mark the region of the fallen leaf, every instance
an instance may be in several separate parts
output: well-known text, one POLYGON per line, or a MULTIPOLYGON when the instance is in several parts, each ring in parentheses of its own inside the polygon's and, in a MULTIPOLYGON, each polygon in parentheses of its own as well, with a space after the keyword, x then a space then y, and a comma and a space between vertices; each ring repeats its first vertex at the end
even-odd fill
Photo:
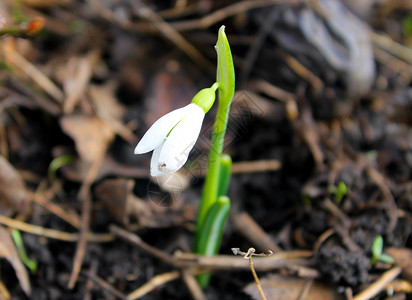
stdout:
POLYGON ((68 115, 70 116, 65 116, 60 119, 60 123, 65 133, 72 137, 75 142, 76 148, 80 158, 86 162, 92 163, 104 155, 108 146, 115 136, 113 130, 97 117, 82 115, 68 115))
POLYGON ((31 292, 30 282, 27 271, 20 259, 16 248, 10 234, 8 230, 1 226, 0 227, 0 256, 8 260, 14 269, 21 286, 26 295, 30 296, 31 292))
POLYGON ((19 208, 25 200, 27 198, 28 192, 21 177, 14 167, 2 156, 0 156, 0 214, 5 215, 9 215, 13 212, 19 209, 19 208))
POLYGON ((83 57, 72 57, 68 62, 65 68, 64 73, 65 77, 63 83, 64 90, 66 97, 64 101, 63 109, 66 114, 71 113, 81 98, 85 93, 90 80, 92 75, 93 69, 97 63, 100 56, 98 51, 94 50, 89 53, 83 57))
MULTIPOLYGON (((288 299, 298 299, 306 285, 311 279, 292 277, 294 276, 285 276, 278 274, 271 274, 260 280, 261 285, 267 299, 277 300, 288 299)), ((314 281, 312 282, 304 300, 332 300, 345 299, 336 292, 336 288, 314 281)), ((244 292, 250 295, 253 299, 260 300, 260 295, 255 282, 253 282, 244 287, 244 292)))
POLYGON ((104 122, 117 134, 130 143, 134 145, 137 141, 137 138, 130 129, 123 124, 122 119, 126 110, 125 107, 118 102, 115 96, 115 91, 116 85, 112 83, 109 83, 102 86, 90 85, 89 90, 90 98, 95 108, 96 112, 100 119, 104 122))
POLYGON ((2 282, 0 280, 0 299, 9 300, 10 298, 10 294, 9 292, 2 282))
MULTIPOLYGON (((110 155, 106 155, 97 175, 96 180, 102 179, 107 176, 125 177, 132 178, 149 178, 149 172, 148 168, 144 168, 136 166, 125 164, 120 163, 113 159, 110 155)), ((89 170, 90 164, 83 160, 77 157, 75 157, 71 163, 63 166, 60 169, 66 178, 72 181, 81 182, 86 178, 88 170, 89 170)), ((72 154, 70 150, 65 147, 58 146, 53 149, 53 155, 55 158, 63 155, 72 154)))
POLYGON ((397 249, 399 248, 390 248, 384 251, 386 253, 393 257, 394 260, 396 265, 399 265, 402 269, 402 275, 407 279, 412 281, 412 251, 411 249, 403 248, 397 249))
POLYGON ((145 201, 137 197, 133 193, 134 183, 132 180, 124 179, 108 179, 97 185, 95 190, 96 198, 102 201, 102 202, 112 215, 120 222, 122 222, 125 226, 129 227, 133 226, 132 221, 134 219, 138 221, 139 227, 159 227, 159 223, 153 215, 152 211, 145 201))

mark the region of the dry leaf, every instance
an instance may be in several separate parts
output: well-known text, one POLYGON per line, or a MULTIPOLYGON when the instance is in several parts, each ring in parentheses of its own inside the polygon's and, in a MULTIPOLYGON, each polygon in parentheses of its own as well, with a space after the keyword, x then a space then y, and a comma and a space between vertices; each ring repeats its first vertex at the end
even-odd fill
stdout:
POLYGON ((115 96, 115 91, 116 85, 112 83, 109 83, 103 86, 90 85, 89 89, 89 93, 97 114, 101 120, 107 124, 114 132, 133 145, 137 142, 137 138, 129 128, 122 123, 122 119, 126 110, 125 107, 118 102, 115 96))
POLYGON ((72 137, 75 142, 76 148, 81 159, 87 162, 91 163, 100 158, 104 155, 108 146, 114 137, 114 132, 106 124, 96 117, 81 115, 71 115, 69 116, 65 116, 60 119, 60 123, 65 133, 72 137))
POLYGON ((396 248, 390 248, 385 251, 385 253, 386 253, 393 257, 396 265, 399 265, 402 269, 402 275, 407 279, 412 281, 412 251, 411 249, 403 248, 398 249, 396 248))
MULTIPOLYGON (((134 178, 149 178, 149 172, 148 168, 144 168, 126 164, 123 164, 116 161, 109 155, 106 155, 97 175, 96 180, 102 179, 107 176, 112 176, 134 178)), ((90 167, 90 164, 78 158, 74 158, 74 160, 69 164, 62 167, 61 170, 65 177, 66 178, 72 181, 82 182, 85 178, 90 167)), ((53 149, 53 156, 57 157, 68 154, 71 154, 71 151, 62 146, 58 146, 53 149)))
MULTIPOLYGON (((299 278, 291 276, 285 276, 278 274, 271 274, 260 280, 262 288, 267 299, 277 300, 290 299, 299 299, 300 296, 304 288, 306 288, 306 283, 312 279, 299 278)), ((336 288, 314 281, 310 286, 310 288, 304 300, 318 300, 343 299, 343 297, 336 292, 336 288)), ((254 282, 247 285, 243 291, 249 294, 253 299, 260 300, 260 295, 255 282, 254 282)))
POLYGON ((19 174, 11 164, 2 156, 0 156, 0 214, 5 215, 10 215, 13 211, 18 210, 27 197, 28 193, 23 181, 19 174))
POLYGON ((96 197, 101 200, 112 215, 126 226, 131 226, 131 218, 137 218, 139 225, 144 227, 157 225, 157 222, 153 218, 152 213, 149 207, 145 202, 134 195, 133 192, 134 183, 132 180, 122 179, 106 179, 95 188, 96 197))
POLYGON ((100 56, 98 51, 95 50, 90 52, 90 53, 83 57, 72 57, 68 62, 65 68, 64 73, 64 80, 63 84, 64 90, 66 97, 64 101, 64 107, 63 109, 66 114, 71 113, 76 105, 84 94, 86 90, 92 75, 93 69, 97 63, 100 56))
POLYGON ((20 283, 21 288, 22 288, 26 295, 30 296, 31 292, 30 282, 27 271, 20 259, 16 248, 10 234, 8 230, 1 226, 0 227, 0 256, 8 260, 13 267, 16 273, 16 275, 20 283))
POLYGON ((9 300, 10 298, 10 294, 9 292, 2 282, 0 280, 0 299, 9 300))

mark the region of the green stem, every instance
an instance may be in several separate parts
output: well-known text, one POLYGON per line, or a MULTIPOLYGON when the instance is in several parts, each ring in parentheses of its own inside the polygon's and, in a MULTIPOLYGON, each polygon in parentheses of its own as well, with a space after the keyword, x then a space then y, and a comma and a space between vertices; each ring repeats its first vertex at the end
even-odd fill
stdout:
POLYGON ((214 126, 209 157, 209 164, 204 187, 202 198, 197 221, 197 226, 200 230, 207 212, 216 200, 218 196, 219 177, 220 167, 220 159, 222 154, 224 143, 224 139, 229 115, 230 105, 224 104, 219 100, 218 110, 214 126))
MULTIPOLYGON (((219 103, 211 140, 211 147, 209 156, 208 171, 205 179, 205 183, 198 215, 194 247, 195 252, 202 255, 210 256, 216 254, 219 248, 223 231, 230 206, 230 201, 226 194, 230 180, 231 160, 229 156, 222 156, 225 135, 228 122, 230 107, 234 93, 235 83, 234 69, 232 56, 227 38, 224 31, 225 27, 221 26, 219 30, 218 39, 215 48, 217 52, 217 76, 219 103)), ((197 278, 202 287, 207 286, 210 279, 210 273, 204 273, 197 278)))

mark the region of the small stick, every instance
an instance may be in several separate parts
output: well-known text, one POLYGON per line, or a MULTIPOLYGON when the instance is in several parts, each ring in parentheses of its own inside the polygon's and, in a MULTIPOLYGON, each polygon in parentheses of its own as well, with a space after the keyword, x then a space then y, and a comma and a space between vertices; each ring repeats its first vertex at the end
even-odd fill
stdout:
POLYGON ((303 288, 300 293, 299 298, 298 296, 297 300, 302 300, 306 299, 307 296, 313 284, 313 278, 311 278, 305 281, 303 288))
POLYGON ((0 298, 2 299, 9 300, 11 298, 10 295, 9 291, 7 289, 2 282, 1 280, 0 282, 0 298))
POLYGON ((136 12, 140 17, 149 21, 151 25, 159 31, 165 38, 169 40, 173 43, 181 50, 189 56, 194 62, 198 63, 202 66, 210 71, 215 72, 215 66, 211 64, 211 62, 205 58, 201 52, 189 42, 174 28, 148 6, 142 2, 138 2, 136 6, 136 12))
POLYGON ((207 299, 197 281, 191 272, 187 270, 183 270, 182 272, 182 276, 183 280, 188 288, 194 300, 205 300, 207 299))
POLYGON ((77 243, 76 251, 74 256, 74 260, 72 272, 69 279, 68 288, 73 289, 78 278, 84 258, 86 252, 87 240, 87 234, 89 233, 90 225, 92 202, 90 188, 92 184, 97 176, 102 164, 106 150, 104 149, 90 167, 79 191, 78 198, 82 200, 82 206, 81 225, 80 230, 79 239, 77 243))
POLYGON ((43 195, 36 192, 37 193, 32 194, 33 202, 38 204, 65 221, 74 227, 78 229, 80 226, 80 217, 72 210, 66 210, 57 204, 50 201, 48 195, 43 195))
POLYGON ((93 281, 112 294, 121 299, 125 299, 128 297, 121 292, 115 288, 106 281, 99 277, 93 272, 90 272, 90 271, 86 273, 81 273, 83 274, 91 280, 93 281))
POLYGON ((241 249, 237 248, 232 248, 233 253, 236 255, 241 254, 244 258, 245 259, 249 259, 249 265, 255 281, 262 300, 267 300, 260 283, 259 279, 253 266, 252 256, 270 256, 274 253, 270 250, 268 250, 268 254, 263 253, 259 254, 254 253, 257 251, 253 248, 249 248, 247 252, 246 253, 239 250, 241 249))
POLYGON ((180 276, 180 272, 178 271, 171 271, 173 272, 162 273, 164 274, 157 275, 147 282, 134 291, 127 295, 126 299, 131 300, 137 299, 145 295, 150 292, 154 289, 168 282, 178 279, 180 276))
POLYGON ((393 40, 389 37, 385 35, 379 34, 375 32, 371 29, 369 32, 371 39, 374 44, 374 45, 403 60, 409 62, 407 63, 412 63, 412 50, 411 48, 398 43, 393 40))
POLYGON ((263 7, 273 6, 279 4, 292 3, 290 2, 299 3, 304 1, 298 0, 293 1, 287 0, 245 0, 247 1, 238 2, 215 11, 199 19, 170 23, 174 28, 179 31, 185 31, 197 29, 205 29, 223 20, 232 16, 249 10, 258 8, 263 7))
MULTIPOLYGON (((94 281, 90 278, 88 278, 87 282, 86 282, 84 295, 83 300, 91 300, 92 298, 91 292, 93 288, 94 284, 94 281)), ((93 276, 95 276, 97 271, 98 263, 97 259, 95 258, 94 258, 91 263, 91 266, 89 271, 88 274, 90 274, 93 276)))
POLYGON ((10 42, 9 42, 0 47, 0 54, 3 56, 7 63, 11 63, 16 67, 23 72, 41 87, 48 94, 58 103, 62 103, 64 96, 62 90, 32 63, 28 61, 25 57, 21 56, 18 52, 13 49, 10 42))
POLYGON ((243 213, 234 214, 232 218, 234 225, 235 229, 243 235, 254 245, 261 250, 266 249, 274 249, 275 252, 279 252, 280 248, 264 230, 254 221, 248 213, 242 212, 243 213))
POLYGON ((282 53, 282 57, 291 69, 298 75, 310 83, 314 89, 315 95, 318 95, 322 90, 324 86, 323 81, 312 72, 300 63, 300 62, 290 55, 286 53, 282 53))
POLYGON ((233 163, 232 168, 232 174, 245 173, 263 172, 270 171, 277 171, 281 169, 281 162, 278 160, 273 159, 271 160, 262 160, 246 162, 239 162, 233 163))
POLYGON ((71 275, 69 280, 68 287, 69 289, 73 289, 75 285, 78 278, 86 251, 87 241, 86 237, 90 227, 91 210, 92 202, 90 192, 88 186, 84 193, 84 197, 79 195, 79 198, 82 198, 82 206, 81 225, 79 237, 77 244, 76 251, 74 257, 73 267, 71 275))
POLYGON ((375 296, 381 291, 391 282, 401 273, 402 269, 401 267, 395 267, 391 269, 382 274, 382 275, 379 279, 374 282, 367 288, 355 296, 354 295, 353 300, 364 300, 371 299, 375 296))
MULTIPOLYGON (((227 255, 218 255, 209 257, 197 255, 190 253, 181 253, 174 256, 179 267, 197 267, 208 268, 212 270, 246 270, 250 267, 242 261, 235 257, 227 255)), ((289 267, 292 265, 299 266, 304 266, 313 265, 314 261, 309 258, 313 255, 313 251, 290 251, 288 252, 279 252, 269 257, 264 257, 254 262, 254 268, 259 271, 269 271, 289 267)))
MULTIPOLYGON (((32 234, 36 235, 68 242, 77 242, 79 239, 79 234, 75 233, 70 233, 46 228, 36 225, 34 225, 17 220, 0 215, 0 224, 26 232, 32 234)), ((88 232, 87 235, 87 240, 90 242, 111 242, 114 240, 114 236, 111 234, 95 234, 88 232)))
POLYGON ((167 253, 149 245, 143 241, 140 237, 121 228, 115 225, 110 225, 110 231, 117 236, 133 245, 138 247, 153 256, 172 266, 178 266, 178 265, 175 259, 167 253))

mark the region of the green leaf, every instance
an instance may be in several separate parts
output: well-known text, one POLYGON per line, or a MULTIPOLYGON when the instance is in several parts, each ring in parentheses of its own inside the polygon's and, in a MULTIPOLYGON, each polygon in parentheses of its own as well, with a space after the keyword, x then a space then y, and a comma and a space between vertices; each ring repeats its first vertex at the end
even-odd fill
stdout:
POLYGON ((222 25, 219 30, 217 43, 215 47, 217 54, 217 81, 219 84, 219 102, 226 106, 229 106, 232 100, 234 94, 235 86, 235 77, 233 61, 229 43, 225 33, 225 26, 222 25))
POLYGON ((221 157, 220 162, 219 179, 218 196, 226 196, 229 187, 231 176, 231 171, 232 161, 231 157, 227 154, 223 154, 221 157))
POLYGON ((67 155, 63 155, 52 160, 52 161, 49 166, 48 171, 48 176, 50 181, 52 182, 54 181, 56 177, 56 173, 58 169, 72 162, 74 159, 73 155, 65 154, 67 155))
POLYGON ((382 254, 379 258, 378 260, 384 263, 391 264, 395 263, 394 262, 394 261, 393 257, 387 254, 382 254))
POLYGON ((27 255, 24 247, 23 240, 21 236, 20 231, 16 229, 11 230, 11 235, 13 239, 13 240, 16 245, 19 256, 22 262, 29 268, 32 273, 35 273, 37 270, 37 265, 38 267, 37 261, 31 260, 27 255))
POLYGON ((372 265, 378 261, 382 254, 383 244, 383 239, 381 235, 379 235, 373 240, 371 249, 372 253, 372 256, 370 264, 372 265))
MULTIPOLYGON (((217 200, 210 208, 203 223, 199 237, 197 249, 198 249, 197 253, 203 255, 207 256, 211 256, 215 255, 218 251, 220 246, 221 240, 225 226, 227 217, 230 209, 230 199, 225 196, 220 196, 217 200)), ((210 278, 210 273, 205 273, 198 276, 199 284, 203 287, 207 286, 209 282, 210 278)))
POLYGON ((407 37, 412 37, 412 13, 408 15, 403 19, 402 25, 403 29, 404 36, 405 35, 407 37))
POLYGON ((337 204, 340 204, 342 200, 346 195, 348 191, 346 184, 342 181, 340 181, 337 186, 336 189, 335 196, 335 200, 337 204))
POLYGON ((374 240, 372 244, 371 250, 372 254, 372 258, 377 259, 381 256, 383 247, 383 239, 381 235, 378 235, 374 240))

